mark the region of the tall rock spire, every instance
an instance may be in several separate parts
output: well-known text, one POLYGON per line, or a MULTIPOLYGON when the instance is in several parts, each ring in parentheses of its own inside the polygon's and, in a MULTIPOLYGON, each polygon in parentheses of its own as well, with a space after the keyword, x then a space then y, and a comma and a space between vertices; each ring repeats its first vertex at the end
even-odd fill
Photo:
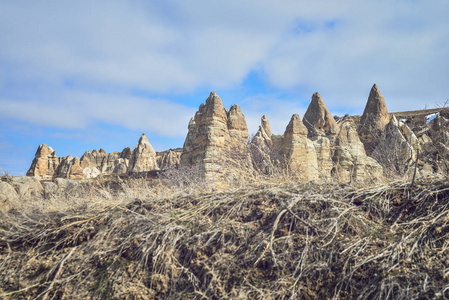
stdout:
POLYGON ((318 92, 313 94, 311 102, 304 116, 303 120, 304 124, 307 128, 309 137, 320 135, 335 135, 337 130, 337 125, 333 117, 327 108, 320 94, 318 92))
POLYGON ((145 134, 143 133, 140 138, 133 152, 132 157, 130 163, 130 172, 142 172, 151 170, 155 170, 159 169, 157 165, 156 158, 156 153, 153 148, 145 134))
POLYGON ((379 89, 375 83, 371 90, 367 103, 360 121, 360 126, 368 128, 373 128, 381 130, 384 130, 385 126, 388 124, 390 119, 385 100, 379 89))
POLYGON ((272 136, 272 134, 268 118, 264 115, 263 115, 261 119, 261 126, 264 131, 268 137, 270 140, 272 136))
POLYGON ((246 148, 248 133, 245 118, 238 105, 233 105, 229 111, 224 108, 221 99, 215 92, 211 92, 205 104, 201 104, 195 115, 191 120, 188 128, 189 130, 185 141, 181 158, 181 166, 198 166, 203 175, 208 179, 215 180, 221 178, 226 171, 226 165, 232 156, 238 157, 246 148))
POLYGON ((298 115, 294 114, 285 130, 284 137, 283 153, 284 153, 288 167, 295 175, 304 180, 309 181, 317 180, 319 176, 318 171, 317 155, 312 141, 307 138, 308 131, 298 115))
POLYGON ((390 117, 387 109, 385 100, 375 83, 372 88, 365 108, 362 116, 360 120, 360 124, 358 130, 359 136, 360 134, 360 139, 364 145, 367 154, 370 154, 376 146, 379 138, 385 127, 390 121, 390 117))

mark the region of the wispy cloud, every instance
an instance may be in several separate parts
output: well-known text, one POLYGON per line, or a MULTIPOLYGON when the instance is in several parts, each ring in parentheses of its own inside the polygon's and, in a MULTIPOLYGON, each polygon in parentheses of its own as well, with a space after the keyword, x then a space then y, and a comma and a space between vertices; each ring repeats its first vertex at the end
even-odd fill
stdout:
POLYGON ((48 127, 68 129, 86 129, 98 122, 122 126, 129 129, 136 130, 140 129, 170 137, 176 137, 185 136, 189 119, 195 112, 194 108, 163 99, 150 99, 142 97, 123 95, 116 95, 82 92, 63 92, 57 96, 57 102, 53 99, 36 101, 32 99, 0 99, 1 112, 0 117, 6 118, 11 117, 34 124, 48 127))
POLYGON ((222 1, 163 1, 138 1, 132 5, 120 1, 32 2, 15 1, 2 3, 0 11, 0 67, 0 82, 36 84, 51 83, 59 86, 68 80, 97 89, 115 87, 143 89, 155 93, 191 92, 199 87, 208 86, 212 89, 233 87, 241 83, 250 71, 257 69, 264 70, 269 84, 280 89, 293 89, 306 86, 314 90, 329 92, 330 100, 344 105, 360 107, 370 86, 375 82, 387 93, 403 92, 403 97, 421 99, 424 95, 436 99, 447 93, 448 61, 448 1, 385 1, 285 1, 281 4, 266 0, 258 1, 249 0, 236 2, 222 1))

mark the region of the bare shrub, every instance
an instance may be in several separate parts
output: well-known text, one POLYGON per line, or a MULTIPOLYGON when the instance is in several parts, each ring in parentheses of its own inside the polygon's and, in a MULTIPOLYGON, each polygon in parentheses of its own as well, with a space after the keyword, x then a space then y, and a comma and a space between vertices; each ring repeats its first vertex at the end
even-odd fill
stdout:
POLYGON ((173 168, 170 168, 164 171, 161 176, 168 180, 168 185, 174 187, 181 189, 185 189, 192 188, 190 189, 200 188, 204 188, 208 185, 201 171, 200 166, 196 165, 191 166, 177 166, 173 168))
POLYGON ((376 137, 377 145, 370 156, 380 163, 383 168, 385 173, 389 176, 396 176, 403 177, 409 171, 410 167, 414 161, 413 156, 414 151, 412 147, 404 138, 397 128, 393 128, 388 125, 385 130, 376 137))

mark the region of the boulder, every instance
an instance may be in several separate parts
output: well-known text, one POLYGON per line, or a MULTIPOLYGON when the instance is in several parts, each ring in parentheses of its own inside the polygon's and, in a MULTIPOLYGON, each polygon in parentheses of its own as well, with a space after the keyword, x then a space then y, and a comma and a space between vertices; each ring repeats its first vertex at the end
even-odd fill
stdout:
POLYGON ((44 190, 42 185, 37 177, 32 177, 20 176, 18 177, 12 177, 10 183, 17 193, 18 197, 21 199, 27 199, 38 198, 42 197, 44 190))
POLYGON ((19 201, 19 197, 16 191, 11 185, 6 182, 4 182, 0 181, 0 210, 7 211, 15 207, 19 201))

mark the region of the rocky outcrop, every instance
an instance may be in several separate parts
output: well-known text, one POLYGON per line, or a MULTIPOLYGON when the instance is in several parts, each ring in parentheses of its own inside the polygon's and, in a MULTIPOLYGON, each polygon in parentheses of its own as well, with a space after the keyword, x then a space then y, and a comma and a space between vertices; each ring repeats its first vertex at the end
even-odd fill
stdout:
POLYGON ((2 209, 5 211, 7 211, 16 206, 14 205, 19 201, 19 197, 16 191, 11 185, 6 182, 4 182, 0 181, 0 209, 2 209))
POLYGON ((375 148, 383 131, 390 120, 390 117, 387 109, 385 100, 375 83, 372 88, 365 108, 359 124, 358 132, 360 139, 364 145, 367 154, 369 155, 375 148))
POLYGON ((156 153, 156 157, 157 163, 160 169, 162 170, 170 168, 178 167, 180 163, 180 160, 182 152, 182 148, 178 148, 176 149, 170 149, 162 152, 158 152, 156 153))
POLYGON ((304 116, 303 121, 308 130, 308 137, 321 136, 330 136, 332 140, 337 133, 337 124, 334 118, 329 111, 326 106, 320 94, 318 93, 313 94, 311 102, 304 116))
POLYGON ((37 198, 42 196, 43 192, 43 188, 39 180, 35 177, 30 177, 20 176, 18 177, 12 177, 10 180, 9 184, 14 188, 18 195, 19 199, 26 198, 37 198))
POLYGON ((334 154, 332 159, 335 165, 333 172, 337 180, 343 183, 359 183, 368 181, 375 182, 381 180, 383 172, 381 165, 374 159, 366 155, 365 149, 357 133, 357 130, 354 121, 351 117, 347 117, 339 123, 340 129, 336 139, 334 154))
POLYGON ((239 155, 243 153, 247 143, 247 127, 245 119, 238 105, 233 105, 229 112, 224 108, 220 97, 213 91, 207 99, 205 104, 201 104, 199 109, 189 123, 189 130, 185 141, 181 158, 181 166, 198 166, 207 179, 215 179, 220 177, 225 168, 230 169, 229 163, 235 164, 236 160, 240 159, 239 155))
POLYGON ((41 144, 38 148, 31 166, 26 175, 29 176, 35 176, 43 180, 51 180, 61 161, 56 155, 56 152, 50 147, 45 144, 41 144))
POLYGON ((155 170, 192 166, 207 179, 214 180, 232 177, 237 179, 244 175, 255 176, 259 173, 269 175, 293 174, 303 181, 327 180, 333 176, 340 182, 349 183, 374 182, 382 178, 382 170, 393 169, 394 173, 402 175, 416 162, 420 169, 429 172, 440 170, 449 174, 449 121, 441 115, 430 121, 416 123, 409 122, 409 117, 413 117, 413 112, 393 113, 389 115, 384 98, 375 84, 371 90, 363 115, 339 118, 333 118, 319 93, 314 94, 302 122, 298 115, 293 115, 283 135, 272 133, 268 119, 265 115, 261 118, 261 125, 248 146, 248 130, 245 118, 239 106, 235 104, 228 111, 224 108, 220 97, 214 92, 210 94, 205 103, 201 104, 195 115, 189 122, 188 132, 183 148, 156 153, 144 133, 133 151, 127 147, 121 152, 106 153, 103 149, 88 151, 79 159, 71 156, 58 158, 53 149, 44 144, 40 145, 27 175, 43 180, 58 178, 74 179, 93 178, 101 175, 116 174, 137 173, 155 170), (408 119, 396 120, 395 115, 406 115, 408 119), (413 130, 406 124, 416 124, 413 130))
POLYGON ((273 143, 271 138, 272 138, 271 128, 270 127, 268 119, 264 114, 261 119, 261 126, 259 126, 259 128, 257 132, 253 137, 251 141, 251 143, 259 148, 266 147, 271 147, 273 143))
POLYGON ((331 178, 331 173, 333 168, 332 155, 332 147, 330 139, 324 136, 316 136, 311 138, 317 155, 317 161, 319 176, 322 180, 329 181, 331 178))
MULTIPOLYGON (((26 176, 36 177, 40 180, 53 180, 54 178, 81 179, 95 178, 101 175, 121 174, 125 174, 129 172, 144 172, 159 169, 156 157, 156 153, 143 133, 134 150, 128 147, 124 148, 122 152, 118 152, 106 153, 105 149, 86 151, 81 158, 69 156, 65 157, 57 157, 53 149, 44 144, 40 145, 36 153, 35 158, 26 176)), ((168 155, 162 160, 165 166, 176 164, 176 160, 179 164, 179 152, 168 155)))
POLYGON ((291 119, 284 133, 283 152, 286 158, 286 163, 290 172, 291 172, 301 179, 308 181, 316 180, 319 178, 317 156, 313 142, 307 138, 308 131, 297 114, 294 114, 291 119))
POLYGON ((129 171, 134 173, 147 171, 151 170, 155 170, 159 169, 157 165, 156 158, 156 153, 150 143, 145 134, 142 134, 133 152, 130 162, 130 167, 129 171))
POLYGON ((271 131, 270 125, 267 117, 264 114, 261 119, 261 125, 251 141, 250 147, 252 159, 252 164, 256 170, 266 175, 272 175, 279 171, 282 168, 281 163, 283 160, 283 136, 279 135, 273 135, 271 131))

